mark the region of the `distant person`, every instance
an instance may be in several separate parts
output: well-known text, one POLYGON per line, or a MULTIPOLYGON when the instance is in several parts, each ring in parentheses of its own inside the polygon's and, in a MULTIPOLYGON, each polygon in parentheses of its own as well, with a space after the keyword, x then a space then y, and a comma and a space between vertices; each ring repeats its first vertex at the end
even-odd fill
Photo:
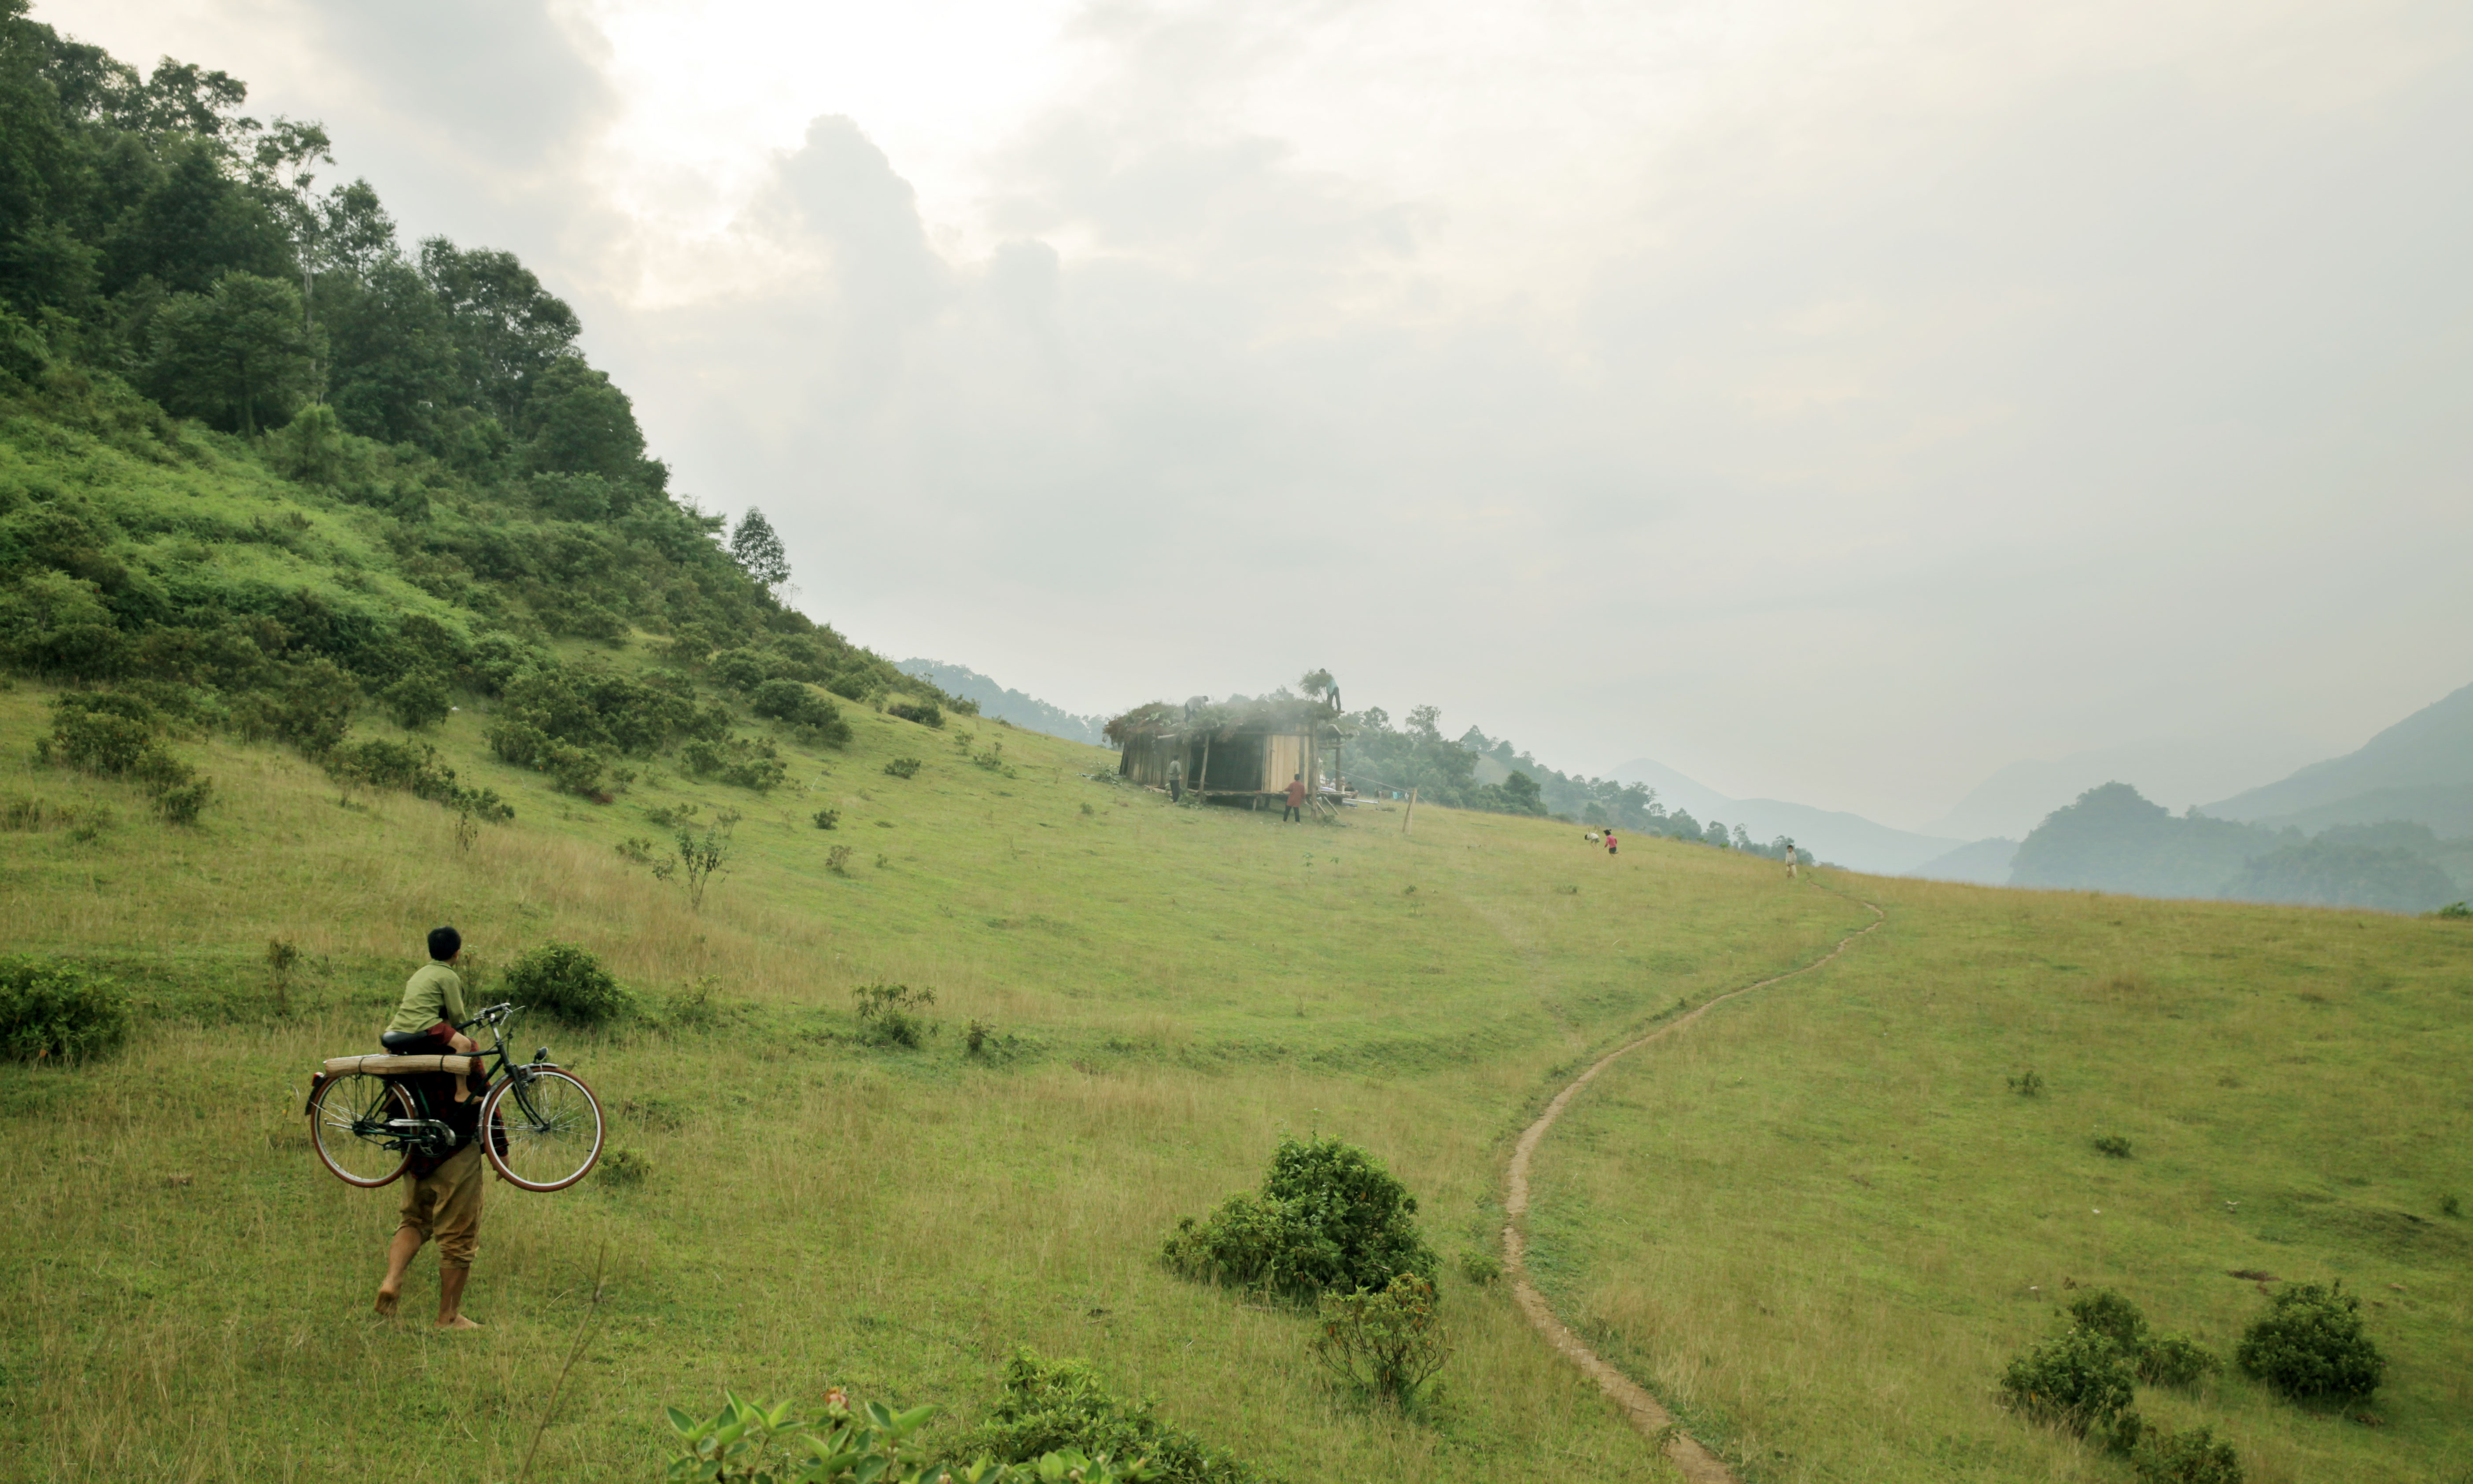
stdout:
POLYGON ((1786 849, 1785 857, 1789 878, 1795 878, 1798 874, 1798 851, 1793 842, 1789 839, 1785 842, 1786 849))
POLYGON ((1302 805, 1306 798, 1307 788, 1301 773, 1294 776, 1285 792, 1285 804, 1282 822, 1302 821, 1302 805))
MULTIPOLYGON (((458 1148, 442 1158, 414 1155, 402 1183, 398 1226, 390 1243, 387 1271, 374 1304, 379 1315, 396 1314, 404 1279, 420 1248, 434 1237, 440 1249, 440 1328, 471 1329, 481 1326, 462 1314, 461 1304, 476 1251, 484 1186, 476 1105, 471 1104, 466 1078, 444 1074, 420 1079, 433 1112, 454 1130, 458 1148), (444 1102, 451 1089, 453 1106, 444 1102)), ((395 1017, 381 1036, 381 1044, 394 1055, 474 1054, 476 1044, 454 1027, 466 1016, 461 976, 452 968, 463 950, 459 932, 450 926, 431 930, 426 943, 431 961, 410 977, 395 1017)))
POLYGON ((1181 802, 1183 777, 1182 758, 1171 758, 1167 768, 1167 778, 1172 802, 1181 802))
POLYGON ((1604 833, 1604 841, 1607 851, 1610 855, 1619 853, 1616 833, 1612 827, 1608 827, 1604 833))

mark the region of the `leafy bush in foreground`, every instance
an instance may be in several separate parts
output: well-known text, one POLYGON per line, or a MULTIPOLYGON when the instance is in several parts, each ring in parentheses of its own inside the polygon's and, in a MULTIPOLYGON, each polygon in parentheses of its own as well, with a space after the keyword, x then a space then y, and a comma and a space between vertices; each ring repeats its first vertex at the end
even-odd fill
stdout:
POLYGON ((2185 1389, 2195 1387, 2201 1378, 2221 1369, 2221 1361, 2216 1355, 2186 1337, 2174 1333, 2149 1338, 2136 1358, 2136 1369, 2140 1379, 2153 1385, 2185 1389))
POLYGON ((2134 1391, 2131 1368, 2120 1345, 2107 1334, 2077 1328, 2058 1337, 2040 1343, 2011 1361, 2000 1376, 1999 1389, 2003 1403, 2029 1419, 2082 1436, 2112 1433, 2127 1412, 2134 1391))
POLYGON ((83 969, 66 961, 26 956, 0 960, 0 1053, 16 1060, 84 1060, 117 1049, 127 1036, 132 1022, 125 997, 111 981, 90 977, 83 969))
POLYGON ((2344 1293, 2341 1279, 2333 1284, 2287 1283, 2270 1297, 2270 1311, 2252 1325, 2235 1351, 2240 1369, 2292 1400, 2369 1396, 2382 1381, 2387 1362, 2363 1329, 2359 1297, 2344 1293))
POLYGON ((1310 1350, 1317 1360, 1343 1379, 1396 1402, 1407 1402, 1439 1370, 1452 1353, 1442 1339, 1435 1289, 1429 1279, 1403 1272, 1381 1290, 1325 1294, 1320 1301, 1319 1328, 1310 1350))
POLYGON ((2202 1426, 2190 1431, 2148 1437, 2133 1451, 2132 1460, 2140 1484, 2243 1484, 2245 1474, 2232 1445, 2215 1438, 2210 1428, 2202 1426))
POLYGON ((672 1480, 737 1484, 1014 1484, 1070 1479, 1086 1484, 1127 1484, 1155 1477, 1140 1466, 1068 1450, 1046 1454, 1021 1470, 985 1459, 959 1470, 935 1463, 910 1440, 936 1410, 931 1404, 895 1413, 876 1401, 853 1408, 843 1391, 833 1388, 822 1412, 804 1416, 791 1401, 766 1406, 725 1392, 725 1404, 710 1421, 699 1421, 674 1407, 664 1409, 677 1439, 665 1476, 672 1480))
POLYGON ((1011 1463, 1035 1462, 1041 1455, 1068 1448, 1096 1456, 1147 1460, 1149 1477, 1166 1484, 1248 1484, 1260 1476, 1245 1463, 1156 1418, 1150 1399, 1126 1403, 1108 1393, 1097 1372, 1084 1359, 1047 1360, 1026 1349, 1018 1349, 1006 1364, 1003 1394, 987 1420, 956 1441, 948 1456, 1011 1463))
POLYGON ((508 967, 504 977, 509 997, 531 1008, 541 1010, 575 1024, 591 1025, 626 1017, 635 1012, 635 998, 587 950, 574 945, 550 942, 524 954, 508 967))
POLYGON ((2221 1366, 2217 1357, 2190 1339, 2177 1334, 2151 1335, 2146 1318, 2133 1302, 2110 1289, 2093 1291, 2069 1303, 2065 1310, 2075 1328, 2107 1337, 2117 1345, 2140 1380, 2156 1385, 2189 1388, 2221 1366))
POLYGON ((1333 1137, 1302 1142, 1291 1137, 1280 1142, 1261 1192, 1233 1195, 1205 1219, 1184 1218, 1163 1247, 1169 1267, 1187 1276, 1301 1296, 1385 1288, 1402 1274, 1431 1281, 1438 1261, 1413 1227, 1416 1201, 1373 1155, 1333 1137))

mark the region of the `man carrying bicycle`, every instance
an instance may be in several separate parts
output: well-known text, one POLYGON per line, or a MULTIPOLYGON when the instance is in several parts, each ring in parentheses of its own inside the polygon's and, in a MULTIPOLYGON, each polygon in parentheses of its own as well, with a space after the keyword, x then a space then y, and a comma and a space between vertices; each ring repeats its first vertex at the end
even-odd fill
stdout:
MULTIPOLYGON (((390 1243, 388 1268, 374 1305, 380 1315, 396 1314, 405 1275, 420 1247, 434 1237, 440 1248, 441 1275, 439 1328, 468 1329, 481 1327, 461 1313, 461 1301, 476 1251, 484 1184, 477 1113, 465 1078, 444 1074, 422 1079, 435 1114, 455 1131, 456 1148, 442 1157, 413 1155, 402 1181, 399 1225, 390 1243)), ((446 925, 428 933, 429 963, 411 976, 396 1013, 379 1039, 386 1051, 399 1055, 475 1054, 476 1044, 455 1027, 468 1018, 461 978, 451 967, 461 954, 460 933, 446 925)))

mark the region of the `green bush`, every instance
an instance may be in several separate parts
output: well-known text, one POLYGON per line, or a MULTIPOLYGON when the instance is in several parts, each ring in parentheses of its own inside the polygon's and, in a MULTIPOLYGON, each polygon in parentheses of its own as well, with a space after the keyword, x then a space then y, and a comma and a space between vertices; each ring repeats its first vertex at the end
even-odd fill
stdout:
POLYGON ((2292 1400, 2362 1398, 2375 1391, 2383 1379, 2386 1360, 2364 1330, 2358 1296, 2344 1293, 2341 1279, 2331 1285, 2300 1282, 2287 1283, 2270 1296, 2270 1311, 2251 1325, 2235 1352, 2240 1369, 2292 1400))
POLYGON ((1234 1195, 1204 1219, 1183 1218, 1164 1245, 1163 1255, 1169 1267, 1188 1277, 1307 1298, 1329 1291, 1380 1290, 1403 1274, 1431 1281, 1438 1261, 1413 1227, 1416 1201, 1374 1156, 1333 1137, 1303 1141, 1290 1137, 1280 1142, 1261 1191, 1234 1195))
POLYGON ((2133 1153, 2131 1143, 2124 1136, 2097 1136, 2091 1142, 2097 1152, 2111 1158, 2129 1159, 2133 1153))
POLYGON ((2137 1355, 2135 1367, 2140 1379, 2151 1385, 2187 1389, 2197 1386, 2201 1379, 2221 1369, 2221 1359, 2195 1342, 2178 1334, 2167 1334, 2148 1339, 2137 1355))
POLYGON ((904 985, 873 984, 853 990, 852 993, 861 1038, 873 1045, 916 1048, 941 1028, 924 1015, 924 1010, 935 1003, 936 995, 932 989, 914 990, 904 985))
POLYGON ((753 690, 749 704, 756 715, 779 719, 794 727, 810 740, 839 746, 851 740, 852 730, 834 705, 800 682, 784 679, 765 680, 753 690))
POLYGON ((141 697, 120 693, 69 693, 56 699, 53 731, 36 742, 36 761, 62 764, 103 777, 135 781, 152 796, 157 816, 176 826, 194 826, 214 792, 210 781, 199 778, 193 768, 164 749, 156 734, 159 718, 155 707, 141 697))
POLYGON ((1429 1279, 1403 1272, 1381 1289, 1324 1294, 1319 1301, 1318 1330, 1309 1348, 1316 1360, 1345 1381, 1401 1404, 1413 1400, 1452 1353, 1442 1337, 1435 1290, 1429 1279))
POLYGON ((2075 1328, 2110 1338, 2125 1355, 2137 1356, 2147 1344, 2148 1322, 2134 1302, 2110 1289, 2098 1289, 2083 1295, 2066 1304, 2064 1311, 2075 1328))
POLYGON ((932 702, 893 702, 885 707, 887 714, 932 728, 941 729, 944 725, 944 717, 941 708, 932 702))
POLYGON ((882 770, 886 775, 905 779, 915 777, 922 766, 922 760, 916 757, 900 756, 890 760, 884 764, 882 770))
POLYGON ((1156 1418, 1151 1399, 1126 1402, 1109 1394, 1098 1373, 1084 1359, 1050 1361, 1026 1349, 1017 1349, 1006 1365, 1001 1395, 987 1420, 956 1440, 946 1455, 954 1459, 991 1459, 999 1463, 1034 1462, 1043 1454, 1069 1448, 1086 1454, 1147 1460, 1150 1478, 1164 1484, 1249 1484, 1260 1476, 1249 1465, 1156 1418))
POLYGON ((1083 1484, 1125 1484, 1151 1477, 1138 1463, 1090 1457, 1070 1449, 1044 1455, 1023 1470, 983 1459, 958 1468, 936 1463, 912 1439, 937 1409, 929 1404, 897 1414, 876 1402, 852 1405, 839 1387, 828 1389, 824 1410, 803 1414, 794 1403, 753 1404, 729 1392, 714 1418, 702 1422, 673 1407, 664 1409, 676 1438, 665 1476, 674 1481, 708 1481, 712 1484, 1029 1484, 1071 1480, 1083 1484))
POLYGON ((832 830, 837 828, 840 817, 840 810, 826 808, 815 811, 811 817, 814 827, 820 830, 832 830))
POLYGON ((1474 1247, 1463 1249, 1458 1259, 1462 1274, 1469 1281, 1479 1286, 1487 1286, 1500 1281, 1503 1274, 1503 1265, 1500 1257, 1491 1252, 1474 1247))
POLYGON ((2140 1442, 2131 1454, 2140 1484, 2244 1484, 2245 1474, 2232 1445, 2215 1438, 2211 1430, 2203 1426, 2185 1432, 2149 1436, 2140 1442))
POLYGON ((508 967, 504 976, 507 994, 519 1003, 577 1025, 594 1025, 629 1017, 636 1010, 634 997, 584 947, 553 941, 528 951, 508 967))
POLYGON ((2429 915, 2442 919, 2462 919, 2473 918, 2473 902, 2461 900, 2440 907, 2429 915))
POLYGON ((2079 1435, 2115 1433, 2134 1395, 2133 1372, 2121 1347, 2108 1335, 2079 1328, 2035 1346, 2007 1364, 1999 1380, 2002 1402, 2029 1419, 2079 1435))
POLYGON ((79 966, 62 960, 22 956, 0 960, 0 1054, 19 1061, 81 1061, 98 1057, 117 1048, 126 1039, 132 1022, 124 994, 111 981, 91 976, 79 966))
POLYGON ((450 696, 445 682, 433 672, 416 671, 379 692, 378 698, 392 717, 407 730, 424 730, 444 722, 451 712, 450 696))

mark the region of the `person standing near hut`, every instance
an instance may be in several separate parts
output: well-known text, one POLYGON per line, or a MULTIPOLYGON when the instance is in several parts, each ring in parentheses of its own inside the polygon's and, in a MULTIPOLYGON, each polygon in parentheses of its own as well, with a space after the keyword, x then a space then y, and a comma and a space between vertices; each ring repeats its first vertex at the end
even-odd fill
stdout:
POLYGON ((1183 776, 1182 758, 1171 758, 1167 766, 1167 780, 1172 802, 1181 802, 1183 776))
POLYGON ((1302 822, 1302 805, 1305 800, 1307 789, 1301 773, 1297 773, 1285 792, 1285 805, 1284 809, 1283 822, 1294 821, 1302 822))

